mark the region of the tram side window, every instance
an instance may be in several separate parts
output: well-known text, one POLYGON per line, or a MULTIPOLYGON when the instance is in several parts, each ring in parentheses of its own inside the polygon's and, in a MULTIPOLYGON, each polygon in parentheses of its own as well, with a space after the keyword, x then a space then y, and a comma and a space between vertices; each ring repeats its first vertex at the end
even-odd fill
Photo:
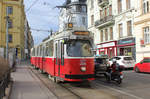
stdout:
POLYGON ((64 45, 65 44, 61 43, 61 65, 64 65, 64 45))
POLYGON ((36 56, 38 56, 38 48, 36 48, 36 56))
POLYGON ((58 49, 57 48, 57 43, 56 42, 55 47, 56 51, 55 49, 56 61, 56 65, 58 62, 57 57, 58 59, 57 52, 58 49))
POLYGON ((38 47, 38 56, 40 56, 40 47, 38 47))
POLYGON ((45 56, 49 56, 48 53, 48 43, 46 43, 46 47, 45 56))
POLYGON ((35 49, 33 49, 32 54, 32 56, 35 56, 35 49))
POLYGON ((50 41, 49 44, 49 56, 53 56, 53 41, 50 41))

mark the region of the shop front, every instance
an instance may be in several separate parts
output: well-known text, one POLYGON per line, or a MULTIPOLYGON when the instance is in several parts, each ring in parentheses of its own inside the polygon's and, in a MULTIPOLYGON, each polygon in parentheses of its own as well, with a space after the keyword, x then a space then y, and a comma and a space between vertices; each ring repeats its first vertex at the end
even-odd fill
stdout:
POLYGON ((132 56, 135 60, 136 58, 136 49, 135 45, 136 47, 135 42, 135 38, 128 38, 124 39, 118 40, 118 46, 117 44, 118 50, 118 55, 123 56, 132 56))
POLYGON ((97 44, 97 53, 95 54, 100 55, 108 55, 109 59, 110 58, 114 56, 117 56, 117 41, 112 41, 108 42, 97 44))

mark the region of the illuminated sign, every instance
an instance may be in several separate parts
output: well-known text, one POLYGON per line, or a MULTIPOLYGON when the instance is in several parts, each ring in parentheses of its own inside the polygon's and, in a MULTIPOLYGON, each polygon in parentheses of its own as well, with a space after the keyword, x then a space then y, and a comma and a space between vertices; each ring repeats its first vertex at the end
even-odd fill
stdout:
POLYGON ((73 28, 73 24, 72 23, 68 23, 68 28, 73 28))
POLYGON ((73 33, 76 35, 89 35, 89 32, 79 31, 73 33))

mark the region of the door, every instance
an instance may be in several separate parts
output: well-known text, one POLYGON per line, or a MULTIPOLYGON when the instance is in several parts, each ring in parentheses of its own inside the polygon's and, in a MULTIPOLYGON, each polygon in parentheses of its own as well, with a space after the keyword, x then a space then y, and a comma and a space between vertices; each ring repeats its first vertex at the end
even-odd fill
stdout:
POLYGON ((64 45, 62 41, 57 41, 57 43, 55 43, 55 49, 56 49, 55 53, 56 57, 55 68, 56 76, 61 76, 61 75, 63 72, 64 67, 63 69, 64 63, 64 45))
POLYGON ((146 57, 143 61, 143 64, 142 64, 144 68, 143 67, 144 71, 145 72, 150 72, 150 59, 146 59, 146 57))

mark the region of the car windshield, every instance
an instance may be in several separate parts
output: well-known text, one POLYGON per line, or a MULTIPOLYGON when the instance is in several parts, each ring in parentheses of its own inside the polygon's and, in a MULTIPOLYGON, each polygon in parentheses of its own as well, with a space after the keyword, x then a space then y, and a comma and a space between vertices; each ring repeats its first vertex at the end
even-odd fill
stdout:
POLYGON ((144 59, 144 63, 150 63, 150 59, 144 59))
POLYGON ((75 40, 71 40, 73 41, 69 41, 67 44, 67 52, 68 56, 75 57, 92 57, 93 56, 92 47, 92 46, 89 41, 85 40, 87 41, 83 40, 77 40, 79 41, 75 40))
POLYGON ((124 60, 133 60, 133 58, 131 57, 124 57, 124 60))
POLYGON ((107 63, 107 59, 105 58, 96 58, 96 63, 104 64, 107 63))

